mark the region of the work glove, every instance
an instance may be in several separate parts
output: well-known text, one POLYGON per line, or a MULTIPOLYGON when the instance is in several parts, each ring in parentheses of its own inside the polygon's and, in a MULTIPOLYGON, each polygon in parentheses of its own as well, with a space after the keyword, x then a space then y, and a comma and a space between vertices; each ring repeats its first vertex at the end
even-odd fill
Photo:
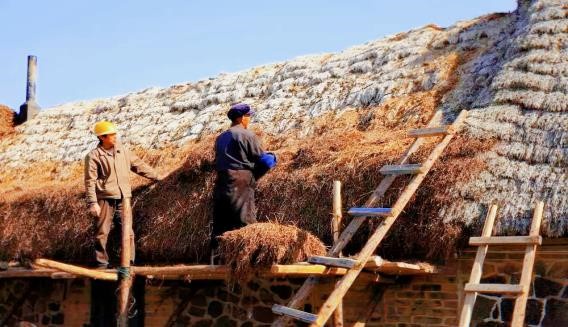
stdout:
POLYGON ((262 155, 259 159, 255 165, 253 172, 254 177, 258 180, 259 179, 267 173, 276 166, 277 162, 276 154, 268 152, 262 155))

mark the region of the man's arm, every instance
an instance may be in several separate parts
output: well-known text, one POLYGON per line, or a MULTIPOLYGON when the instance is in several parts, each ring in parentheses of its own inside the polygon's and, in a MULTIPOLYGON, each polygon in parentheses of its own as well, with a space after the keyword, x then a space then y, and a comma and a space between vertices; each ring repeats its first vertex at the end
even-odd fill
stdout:
POLYGON ((248 140, 247 144, 248 160, 256 164, 257 163, 264 152, 257 136, 253 134, 248 140))
POLYGON ((97 203, 96 189, 97 171, 97 164, 92 155, 88 154, 85 159, 85 165, 84 178, 86 195, 87 203, 89 206, 97 203))
POLYGON ((253 134, 251 138, 249 139, 247 149, 248 154, 248 158, 250 162, 254 163, 254 168, 253 166, 252 172, 256 180, 258 180, 266 174, 269 170, 269 168, 264 166, 261 162, 261 158, 264 153, 264 151, 257 136, 253 134))
POLYGON ((130 163, 130 169, 135 173, 142 176, 156 181, 161 179, 157 172, 152 167, 147 164, 132 152, 130 150, 126 150, 129 151, 130 163))

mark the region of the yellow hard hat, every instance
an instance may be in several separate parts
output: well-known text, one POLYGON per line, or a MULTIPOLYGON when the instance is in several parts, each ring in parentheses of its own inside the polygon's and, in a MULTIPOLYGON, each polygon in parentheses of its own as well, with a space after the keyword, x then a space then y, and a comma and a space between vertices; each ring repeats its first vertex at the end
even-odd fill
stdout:
POLYGON ((117 128, 112 122, 106 121, 99 121, 101 122, 97 122, 94 126, 94 133, 98 136, 117 133, 117 128))

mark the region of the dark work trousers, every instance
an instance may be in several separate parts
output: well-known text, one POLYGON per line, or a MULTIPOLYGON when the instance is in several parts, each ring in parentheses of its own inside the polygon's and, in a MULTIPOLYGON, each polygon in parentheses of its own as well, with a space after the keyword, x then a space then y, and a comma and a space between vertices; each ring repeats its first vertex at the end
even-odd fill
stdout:
POLYGON ((251 170, 227 170, 218 172, 214 192, 213 224, 212 229, 211 248, 215 250, 218 246, 217 237, 228 231, 237 229, 249 224, 256 222, 255 189, 256 181, 251 170))
MULTIPOLYGON (((96 231, 95 252, 97 265, 101 266, 105 266, 109 264, 109 251, 107 251, 107 245, 112 226, 114 226, 111 240, 114 244, 113 248, 120 248, 121 243, 122 227, 121 215, 122 211, 122 200, 108 199, 99 199, 98 203, 101 209, 101 213, 97 218, 96 225, 97 233, 96 231)), ((135 257, 134 236, 133 230, 131 228, 131 261, 133 262, 135 257)), ((112 261, 120 262, 119 251, 112 251, 112 261)))

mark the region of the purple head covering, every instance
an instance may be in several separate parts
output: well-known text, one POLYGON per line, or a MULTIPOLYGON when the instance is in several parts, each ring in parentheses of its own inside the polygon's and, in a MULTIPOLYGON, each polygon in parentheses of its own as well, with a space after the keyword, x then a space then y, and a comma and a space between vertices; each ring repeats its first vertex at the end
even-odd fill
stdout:
POLYGON ((243 103, 239 103, 231 106, 230 110, 228 111, 227 115, 229 119, 233 120, 239 117, 246 115, 252 116, 255 113, 248 104, 243 103))

